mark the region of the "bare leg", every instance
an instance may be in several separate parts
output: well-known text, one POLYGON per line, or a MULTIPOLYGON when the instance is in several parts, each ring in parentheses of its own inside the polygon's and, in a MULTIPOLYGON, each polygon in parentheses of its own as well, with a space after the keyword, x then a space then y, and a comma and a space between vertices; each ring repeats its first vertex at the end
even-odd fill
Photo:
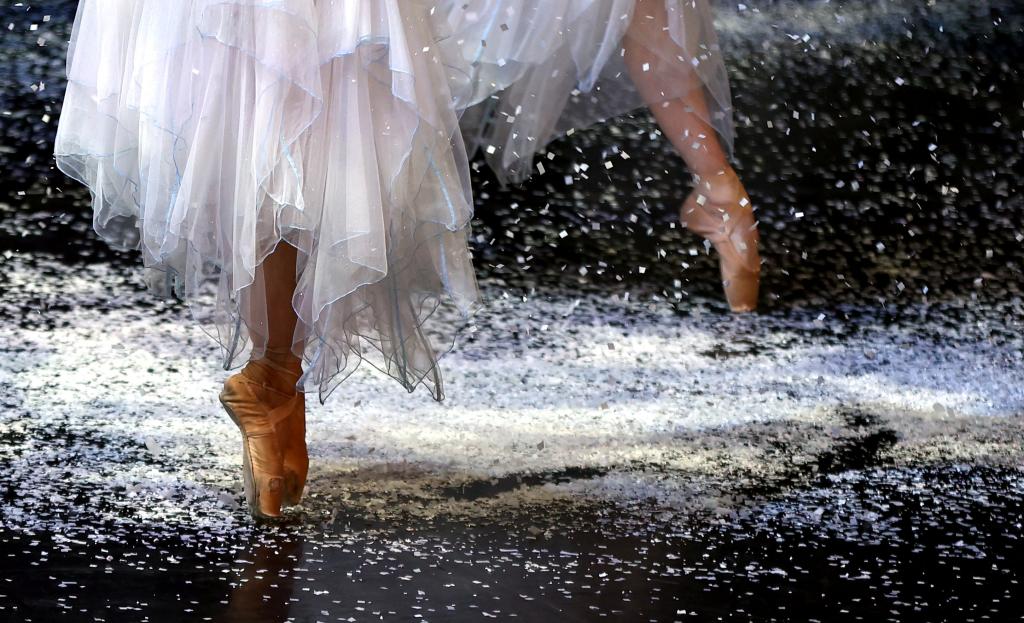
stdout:
POLYGON ((649 68, 661 61, 650 49, 673 49, 678 47, 667 31, 668 19, 663 0, 638 0, 634 16, 623 42, 626 64, 634 83, 665 135, 683 158, 691 172, 701 180, 713 183, 715 179, 723 176, 736 177, 713 127, 706 121, 710 116, 701 81, 695 70, 682 60, 672 70, 672 79, 680 84, 673 85, 673 91, 686 93, 680 98, 666 100, 665 85, 659 83, 664 74, 657 74, 649 68))
MULTIPOLYGON (((254 327, 253 336, 265 335, 265 345, 258 342, 254 345, 258 351, 260 346, 264 346, 265 353, 261 359, 285 371, 301 374, 301 358, 292 353, 292 341, 297 321, 297 317, 291 304, 296 285, 296 271, 297 249, 283 240, 258 268, 258 280, 263 282, 266 300, 266 316, 267 326, 254 327)), ((275 387, 279 390, 294 393, 294 383, 287 387, 275 387)))
POLYGON ((681 97, 670 99, 665 95, 664 74, 651 71, 651 67, 662 61, 652 50, 678 49, 668 30, 668 17, 663 0, 638 0, 634 16, 623 42, 626 64, 635 85, 664 133, 683 158, 695 179, 696 189, 683 206, 682 219, 686 226, 714 243, 720 255, 723 283, 733 311, 748 311, 757 307, 760 261, 757 249, 758 236, 748 195, 730 163, 714 129, 707 120, 711 118, 700 77, 692 67, 681 60, 672 70, 674 92, 684 92, 681 97))
MULTIPOLYGON (((292 353, 292 342, 298 318, 292 306, 292 299, 297 283, 296 266, 298 249, 282 240, 259 268, 264 286, 266 300, 267 336, 264 356, 256 361, 272 368, 275 373, 263 374, 262 378, 272 387, 285 394, 297 395, 293 413, 281 423, 282 444, 285 474, 284 504, 289 505, 297 504, 302 496, 308 470, 308 456, 305 439, 305 395, 297 390, 296 383, 302 372, 302 358, 292 353)), ((267 406, 274 409, 277 399, 272 399, 267 406)))

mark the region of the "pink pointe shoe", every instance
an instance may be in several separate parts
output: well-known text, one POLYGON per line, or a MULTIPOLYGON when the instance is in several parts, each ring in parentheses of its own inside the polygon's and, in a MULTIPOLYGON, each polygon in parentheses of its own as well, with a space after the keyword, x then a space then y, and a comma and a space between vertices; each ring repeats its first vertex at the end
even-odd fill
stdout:
POLYGON ((720 270, 723 286, 728 303, 733 312, 751 312, 757 309, 760 275, 759 237, 751 203, 747 194, 735 173, 730 171, 699 182, 684 203, 679 217, 684 226, 708 240, 715 248, 719 255, 720 270))
POLYGON ((281 517, 281 507, 298 504, 301 499, 308 470, 308 457, 305 441, 305 402, 303 393, 280 391, 290 383, 293 387, 299 375, 264 359, 249 362, 242 371, 228 378, 219 397, 223 406, 242 434, 243 448, 243 475, 245 494, 249 509, 254 518, 260 519, 281 517))

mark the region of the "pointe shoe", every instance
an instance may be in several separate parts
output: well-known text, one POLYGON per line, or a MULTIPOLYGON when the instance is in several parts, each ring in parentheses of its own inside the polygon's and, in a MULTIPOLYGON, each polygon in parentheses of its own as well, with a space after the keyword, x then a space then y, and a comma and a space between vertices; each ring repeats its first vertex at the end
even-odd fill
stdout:
POLYGON ((706 181, 700 182, 684 203, 680 213, 680 218, 684 226, 708 240, 715 248, 719 255, 720 272, 727 301, 733 312, 749 312, 757 309, 760 277, 759 235, 749 198, 735 174, 726 174, 724 178, 710 183, 706 181))
POLYGON ((305 488, 308 472, 309 461, 305 435, 305 393, 297 392, 293 407, 291 412, 285 421, 283 454, 285 475, 285 485, 282 503, 286 506, 295 506, 301 502, 305 488))
POLYGON ((298 505, 302 499, 307 478, 309 461, 305 435, 305 393, 296 391, 295 385, 301 376, 301 361, 294 357, 290 348, 273 348, 267 347, 265 358, 257 360, 267 368, 269 373, 276 378, 275 387, 281 388, 287 386, 295 396, 289 416, 283 422, 281 431, 283 442, 282 448, 284 461, 285 485, 282 501, 285 506, 298 505), (279 362, 291 362, 295 364, 295 370, 279 362))
MULTIPOLYGON (((219 397, 223 406, 242 434, 243 444, 243 476, 246 500, 251 513, 256 518, 280 518, 282 505, 292 502, 301 495, 301 488, 295 493, 295 477, 289 478, 286 469, 286 448, 293 454, 299 449, 291 437, 297 413, 301 413, 304 421, 304 396, 300 393, 289 394, 281 391, 271 384, 272 376, 279 372, 264 360, 249 362, 241 372, 228 378, 219 397)), ((287 463, 294 465, 302 460, 292 456, 287 463)))

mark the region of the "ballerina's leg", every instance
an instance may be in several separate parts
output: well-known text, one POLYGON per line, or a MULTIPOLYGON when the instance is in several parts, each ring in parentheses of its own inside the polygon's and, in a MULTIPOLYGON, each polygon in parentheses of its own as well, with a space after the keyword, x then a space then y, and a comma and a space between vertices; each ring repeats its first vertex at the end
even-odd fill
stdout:
POLYGON ((225 381, 220 400, 243 435, 243 474, 246 498, 251 512, 257 517, 279 517, 283 506, 298 504, 304 487, 308 468, 308 455, 305 444, 305 423, 304 394, 297 392, 296 383, 301 374, 301 359, 290 351, 297 321, 291 302, 296 285, 297 249, 281 240, 274 250, 257 268, 254 282, 243 294, 243 318, 253 342, 253 348, 249 364, 225 381))
POLYGON ((713 126, 702 80, 670 34, 665 0, 637 0, 634 16, 623 40, 624 58, 632 80, 664 133, 682 157, 695 178, 696 188, 683 205, 681 218, 686 227, 710 240, 719 252, 723 284, 733 311, 749 311, 756 308, 759 288, 760 260, 758 250, 759 237, 748 194, 732 166, 713 126), (665 59, 681 59, 671 62, 671 70, 665 71, 665 59), (681 95, 667 96, 666 89, 681 95), (664 84, 668 75, 673 84, 664 84))
MULTIPOLYGON (((257 269, 256 284, 261 284, 262 295, 251 296, 248 303, 249 316, 245 320, 254 343, 253 348, 254 359, 259 359, 294 373, 301 374, 301 358, 292 352, 293 339, 298 319, 292 305, 292 300, 297 284, 296 266, 297 262, 297 248, 282 240, 257 269)), ((294 391, 294 386, 278 388, 284 391, 294 391)))
POLYGON ((633 19, 623 40, 624 56, 631 78, 665 135, 683 158, 691 172, 703 182, 722 192, 739 182, 715 130, 709 121, 711 117, 702 82, 696 70, 688 63, 681 61, 672 67, 673 92, 683 92, 682 96, 666 99, 665 74, 650 69, 664 63, 662 56, 653 50, 673 50, 665 56, 676 57, 678 46, 668 32, 668 16, 663 0, 638 0, 633 19))

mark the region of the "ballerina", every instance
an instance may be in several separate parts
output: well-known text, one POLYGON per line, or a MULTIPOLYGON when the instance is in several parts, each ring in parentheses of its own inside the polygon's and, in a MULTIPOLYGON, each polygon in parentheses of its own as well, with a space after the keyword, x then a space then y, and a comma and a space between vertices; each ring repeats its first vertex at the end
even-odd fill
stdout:
POLYGON ((729 85, 707 0, 445 0, 444 12, 455 36, 445 43, 473 67, 470 73, 453 77, 461 107, 468 108, 462 126, 472 148, 482 149, 501 182, 520 182, 531 174, 533 156, 561 133, 646 105, 695 178, 693 191, 683 203, 680 214, 683 225, 709 240, 718 252, 723 285, 731 310, 740 312, 756 310, 760 277, 759 236, 749 197, 730 162, 734 134, 729 85))
POLYGON ((225 381, 220 400, 242 434, 245 495, 254 517, 278 517, 283 506, 299 504, 306 482, 305 393, 316 390, 321 402, 364 359, 390 375, 409 391, 423 384, 438 401, 444 397, 437 350, 427 333, 451 339, 458 327, 440 321, 433 312, 445 305, 466 316, 479 296, 467 244, 472 208, 467 159, 446 71, 436 44, 445 25, 434 14, 432 0, 281 0, 272 4, 250 0, 80 0, 67 61, 68 84, 55 147, 57 167, 91 189, 95 231, 115 248, 140 250, 147 282, 154 293, 178 296, 221 347, 224 369, 246 365, 225 381))

